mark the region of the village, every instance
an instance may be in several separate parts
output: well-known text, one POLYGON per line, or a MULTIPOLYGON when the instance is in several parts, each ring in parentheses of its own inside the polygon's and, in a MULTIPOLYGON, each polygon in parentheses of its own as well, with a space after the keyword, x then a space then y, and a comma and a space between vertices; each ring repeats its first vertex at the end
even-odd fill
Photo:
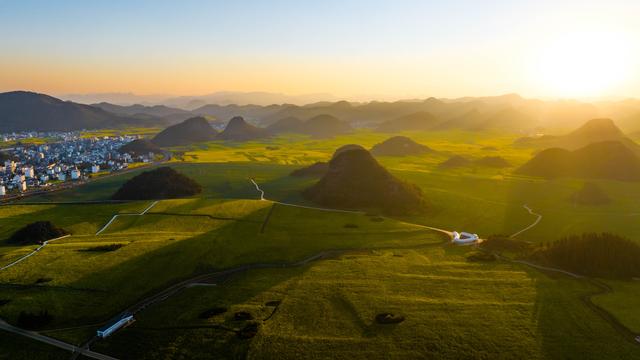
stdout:
POLYGON ((0 134, 0 139, 15 140, 21 140, 36 137, 44 137, 57 140, 50 143, 39 144, 17 143, 12 147, 0 150, 0 181, 0 196, 24 193, 33 190, 45 190, 56 185, 63 185, 69 182, 86 180, 95 176, 120 171, 128 168, 131 163, 148 163, 153 161, 155 154, 151 153, 142 155, 119 152, 119 148, 139 137, 130 135, 83 138, 80 132, 60 132, 43 134, 25 133, 0 134))

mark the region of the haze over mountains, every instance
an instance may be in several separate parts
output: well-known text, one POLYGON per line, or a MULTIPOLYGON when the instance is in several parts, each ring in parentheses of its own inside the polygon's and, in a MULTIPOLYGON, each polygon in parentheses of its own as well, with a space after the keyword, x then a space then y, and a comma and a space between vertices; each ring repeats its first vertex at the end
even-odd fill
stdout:
POLYGON ((581 178, 596 178, 627 181, 640 181, 640 159, 629 147, 618 141, 605 141, 590 144, 582 148, 572 151, 560 148, 551 148, 542 151, 518 169, 515 173, 550 178, 570 177, 581 178))
MULTIPOLYGON (((280 102, 268 105, 256 104, 232 105, 218 97, 191 99, 187 108, 178 102, 158 102, 123 106, 104 102, 99 102, 88 105, 62 101, 46 95, 26 92, 0 93, 0 131, 29 130, 64 130, 101 128, 128 125, 162 127, 196 116, 204 116, 208 119, 223 123, 236 116, 240 116, 252 123, 264 127, 275 126, 275 131, 282 120, 295 118, 312 123, 308 120, 320 116, 344 128, 337 133, 346 131, 347 126, 355 128, 366 127, 385 132, 428 130, 504 131, 529 135, 537 133, 553 134, 575 128, 590 119, 607 117, 612 119, 626 132, 640 131, 640 100, 628 100, 612 102, 585 103, 577 101, 545 101, 525 98, 512 94, 502 96, 450 99, 435 99, 358 103, 343 101, 322 101, 302 105, 280 102), (207 101, 220 101, 213 104, 207 101)), ((314 135, 315 130, 297 130, 320 138, 325 135, 314 135)), ((263 97, 283 102, 283 98, 263 97)), ((229 97, 238 103, 242 104, 239 98, 229 97)), ((289 122, 289 126, 303 126, 289 122)))
POLYGON ((162 122, 157 119, 138 118, 134 116, 118 115, 96 107, 69 102, 65 102, 50 96, 31 92, 18 91, 0 94, 0 131, 6 132, 21 131, 66 131, 83 129, 112 128, 128 125, 149 126, 155 123, 162 122))
POLYGON ((580 148, 595 142, 612 141, 620 142, 636 153, 640 154, 640 146, 627 137, 614 123, 611 119, 592 119, 583 124, 581 127, 565 135, 555 136, 548 135, 537 138, 525 137, 516 141, 516 145, 531 146, 541 148, 557 147, 572 150, 580 148))

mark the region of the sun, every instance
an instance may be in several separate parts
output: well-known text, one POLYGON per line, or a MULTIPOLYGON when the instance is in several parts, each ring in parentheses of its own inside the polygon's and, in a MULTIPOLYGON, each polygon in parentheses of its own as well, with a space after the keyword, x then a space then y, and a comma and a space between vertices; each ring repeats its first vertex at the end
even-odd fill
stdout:
POLYGON ((535 69, 534 74, 535 80, 547 95, 564 97, 585 97, 606 95, 613 88, 624 81, 631 71, 629 61, 628 44, 622 35, 602 32, 581 32, 570 34, 564 34, 553 38, 542 48, 535 63, 535 69))

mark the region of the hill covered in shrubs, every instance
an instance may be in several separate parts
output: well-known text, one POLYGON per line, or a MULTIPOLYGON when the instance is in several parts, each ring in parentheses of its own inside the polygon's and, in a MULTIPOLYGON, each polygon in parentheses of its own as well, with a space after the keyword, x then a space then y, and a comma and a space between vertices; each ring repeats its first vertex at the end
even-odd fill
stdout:
POLYGON ((236 141, 244 141, 258 139, 268 137, 269 135, 266 129, 255 126, 248 123, 241 116, 236 116, 231 119, 223 131, 218 135, 218 139, 236 141))
POLYGON ((582 188, 571 195, 570 199, 573 203, 581 205, 589 205, 594 206, 603 205, 609 203, 611 200, 601 187, 594 183, 588 182, 584 183, 582 188))
POLYGON ((14 233, 8 240, 9 243, 22 245, 35 244, 41 244, 45 241, 60 237, 68 234, 68 232, 63 229, 56 226, 49 221, 36 221, 25 226, 14 233))
POLYGON ((353 128, 346 122, 341 120, 334 116, 325 114, 321 114, 304 121, 294 117, 288 117, 281 119, 266 128, 271 134, 290 133, 295 133, 308 135, 315 138, 330 138, 335 136, 352 132, 353 128))
POLYGON ((515 172, 519 174, 551 178, 569 177, 580 178, 596 178, 627 181, 640 181, 640 158, 624 144, 614 141, 594 143, 574 151, 558 148, 544 149, 515 172))
POLYGON ((213 140, 217 137, 217 132, 204 117, 193 117, 182 122, 168 127, 156 135, 152 140, 155 145, 163 147, 188 145, 193 143, 213 140))
POLYGON ((371 149, 371 153, 376 156, 407 156, 420 155, 433 152, 435 151, 428 146, 420 144, 405 136, 395 136, 375 145, 371 149))
POLYGON ((201 192, 202 188, 197 182, 169 167, 161 167, 154 170, 144 172, 134 177, 122 185, 122 186, 111 198, 115 200, 135 200, 166 199, 186 197, 195 195, 201 192))
POLYGON ((329 163, 329 169, 317 183, 304 191, 303 195, 308 199, 323 206, 341 208, 373 208, 381 210, 387 213, 398 214, 417 212, 423 209, 425 204, 421 190, 416 186, 405 182, 395 177, 379 164, 368 151, 360 147, 346 146, 339 149, 329 163))

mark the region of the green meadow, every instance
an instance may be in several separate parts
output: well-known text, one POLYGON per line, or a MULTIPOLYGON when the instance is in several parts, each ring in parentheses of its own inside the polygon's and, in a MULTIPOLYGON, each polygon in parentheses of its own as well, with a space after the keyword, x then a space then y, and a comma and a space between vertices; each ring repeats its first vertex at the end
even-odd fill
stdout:
POLYGON ((554 278, 507 263, 469 263, 465 257, 472 250, 447 246, 436 246, 419 249, 391 249, 352 253, 299 268, 256 270, 245 273, 215 287, 193 287, 141 314, 136 323, 104 342, 98 344, 96 349, 118 356, 152 359, 167 353, 172 357, 195 358, 305 359, 336 358, 352 359, 463 358, 519 358, 525 353, 529 359, 560 358, 596 359, 633 357, 637 349, 618 336, 611 327, 582 304, 578 297, 591 289, 588 284, 564 278, 554 278), (215 327, 220 325, 232 329, 242 328, 245 322, 234 320, 233 314, 240 311, 250 312, 259 326, 258 335, 250 341, 238 339, 234 333, 215 327), (375 323, 375 315, 388 311, 406 318, 401 324, 388 325, 375 323), (225 307, 228 312, 201 320, 199 314, 213 307, 225 307), (268 305, 271 301, 280 301, 278 308, 268 305), (131 343, 140 345, 132 350, 131 343))
MULTIPOLYGON (((14 324, 20 312, 46 309, 55 316, 42 333, 79 345, 90 338, 103 323, 138 301, 180 281, 199 275, 253 263, 290 264, 327 250, 340 250, 346 253, 298 267, 249 270, 215 286, 191 287, 137 314, 137 323, 91 348, 117 357, 153 359, 168 353, 167 358, 259 358, 517 358, 527 353, 528 358, 632 358, 638 351, 580 299, 595 290, 589 283, 542 273, 507 262, 479 263, 466 260, 472 249, 444 245, 445 236, 413 224, 477 233, 483 238, 493 234, 513 234, 532 224, 537 217, 525 211, 524 204, 543 217, 537 225, 515 237, 522 241, 540 243, 588 231, 610 231, 639 242, 640 184, 631 182, 596 181, 613 201, 605 206, 579 206, 568 199, 584 182, 573 179, 546 180, 512 175, 514 170, 529 159, 534 150, 512 146, 515 135, 455 131, 405 134, 437 151, 420 157, 378 157, 378 161, 399 178, 419 185, 429 206, 423 214, 389 219, 370 214, 322 211, 261 201, 250 179, 255 179, 270 200, 312 206, 299 193, 317 179, 289 177, 290 171, 320 161, 328 161, 337 147, 355 142, 368 148, 391 135, 363 131, 323 141, 295 135, 242 143, 216 141, 172 149, 184 155, 168 164, 201 184, 204 192, 195 198, 160 201, 143 216, 136 216, 153 202, 70 204, 74 202, 107 200, 127 180, 146 169, 98 179, 77 188, 24 199, 17 203, 0 206, 0 239, 5 239, 25 224, 46 219, 71 232, 72 236, 51 243, 38 253, 0 274, 0 317, 14 324), (454 155, 469 157, 503 156, 512 166, 500 169, 475 166, 444 170, 437 165, 454 155), (249 311, 257 321, 260 330, 252 340, 240 339, 231 331, 246 324, 232 319, 235 311, 249 311), (376 324, 373 317, 383 311, 405 316, 406 321, 395 325, 376 324), (198 314, 214 306, 228 307, 227 313, 200 320, 198 314), (116 244, 122 246, 112 251, 96 251, 91 249, 116 244), (117 213, 118 217, 99 235, 94 235, 117 213), (277 310, 266 302, 280 300, 277 310)), ((614 292, 593 297, 593 301, 633 331, 640 332, 639 281, 608 281, 614 292)), ((16 246, 0 240, 0 265, 8 264, 35 249, 36 245, 16 246)), ((44 358, 37 348, 23 351, 25 358, 44 358)))

